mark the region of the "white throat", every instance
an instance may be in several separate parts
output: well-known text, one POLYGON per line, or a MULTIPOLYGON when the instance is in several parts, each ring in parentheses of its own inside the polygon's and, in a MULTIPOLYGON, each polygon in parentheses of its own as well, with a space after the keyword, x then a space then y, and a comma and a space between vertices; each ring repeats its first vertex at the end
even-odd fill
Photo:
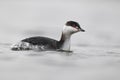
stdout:
MULTIPOLYGON (((61 48, 63 50, 70 51, 70 42, 71 44, 70 36, 65 36, 64 41, 61 48)), ((64 34, 63 33, 63 35, 64 35, 64 34)))
POLYGON ((63 41, 61 48, 63 50, 70 51, 71 38, 72 33, 71 32, 71 28, 67 26, 64 26, 62 33, 61 41, 63 41))

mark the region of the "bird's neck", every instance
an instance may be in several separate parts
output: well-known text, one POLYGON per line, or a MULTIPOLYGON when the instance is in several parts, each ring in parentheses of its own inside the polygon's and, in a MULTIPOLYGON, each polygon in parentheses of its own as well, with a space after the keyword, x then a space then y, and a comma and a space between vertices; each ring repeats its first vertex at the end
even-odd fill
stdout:
POLYGON ((70 45, 71 41, 70 43, 71 34, 69 34, 62 32, 61 38, 59 42, 61 44, 60 49, 63 50, 70 51, 70 45))

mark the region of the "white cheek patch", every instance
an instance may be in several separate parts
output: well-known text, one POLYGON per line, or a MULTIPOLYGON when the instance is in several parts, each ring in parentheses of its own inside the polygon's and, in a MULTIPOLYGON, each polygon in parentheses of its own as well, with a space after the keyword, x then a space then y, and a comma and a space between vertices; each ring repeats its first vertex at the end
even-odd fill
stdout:
POLYGON ((66 24, 63 28, 63 31, 66 33, 73 33, 78 31, 78 29, 70 26, 66 26, 66 24))

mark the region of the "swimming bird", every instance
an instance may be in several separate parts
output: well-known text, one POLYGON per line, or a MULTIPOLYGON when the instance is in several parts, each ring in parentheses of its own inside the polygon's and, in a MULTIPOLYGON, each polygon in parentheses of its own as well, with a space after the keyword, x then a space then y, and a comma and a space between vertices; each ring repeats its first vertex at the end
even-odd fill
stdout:
POLYGON ((17 51, 26 50, 38 50, 42 51, 51 50, 59 50, 70 51, 70 45, 71 35, 78 32, 85 32, 85 30, 81 28, 78 22, 72 21, 67 21, 64 26, 63 28, 61 37, 59 41, 57 40, 46 37, 36 36, 37 37, 32 37, 24 39, 17 43, 13 45, 12 44, 11 50, 17 51))

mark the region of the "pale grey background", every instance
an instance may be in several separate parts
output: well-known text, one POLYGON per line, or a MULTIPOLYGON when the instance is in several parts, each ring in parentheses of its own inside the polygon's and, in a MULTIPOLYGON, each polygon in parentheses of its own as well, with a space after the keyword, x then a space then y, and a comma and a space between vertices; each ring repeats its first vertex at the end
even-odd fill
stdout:
POLYGON ((120 0, 0 0, 0 80, 120 80, 120 0), (71 49, 73 53, 58 52, 52 51, 43 52, 27 51, 21 51, 15 52, 10 50, 11 44, 15 43, 27 37, 34 36, 45 36, 59 40, 61 35, 62 28, 67 20, 73 20, 79 22, 82 28, 86 30, 86 33, 77 33, 72 36, 72 44, 71 49))
POLYGON ((60 38, 62 28, 66 21, 71 20, 73 20, 79 22, 82 28, 86 29, 86 33, 79 33, 74 36, 72 43, 74 43, 86 45, 109 45, 113 46, 116 45, 120 45, 120 35, 119 37, 120 31, 119 32, 120 26, 120 9, 119 11, 120 5, 120 1, 118 0, 89 0, 49 0, 51 1, 45 0, 0 0, 0 30, 1 34, 0 35, 1 39, 0 41, 5 42, 9 42, 21 39, 27 37, 27 36, 42 35, 54 38, 58 40, 59 40, 59 36, 60 38), (8 38, 9 40, 9 41, 7 40, 8 38))

